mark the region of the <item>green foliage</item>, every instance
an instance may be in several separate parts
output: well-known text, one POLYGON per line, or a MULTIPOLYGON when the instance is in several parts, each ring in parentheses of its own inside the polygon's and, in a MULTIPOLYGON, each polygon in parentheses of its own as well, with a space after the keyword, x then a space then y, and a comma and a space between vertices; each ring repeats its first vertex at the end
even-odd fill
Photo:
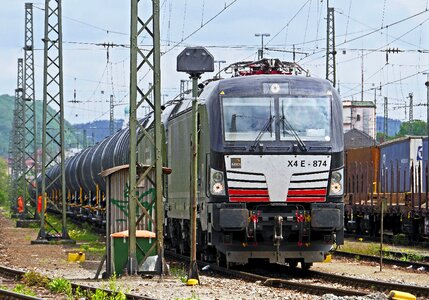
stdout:
POLYGON ((197 300, 201 299, 194 293, 196 292, 192 292, 191 297, 183 298, 175 298, 175 300, 197 300))
POLYGON ((102 290, 97 289, 95 292, 95 293, 92 294, 90 299, 93 300, 104 300, 108 299, 108 295, 107 292, 106 292, 102 290))
POLYGON ((32 271, 25 273, 23 277, 22 282, 28 286, 32 286, 47 287, 49 283, 49 281, 48 277, 36 272, 32 271))
POLYGON ((392 243, 395 245, 408 245, 409 241, 408 242, 408 237, 404 234, 395 234, 392 239, 392 243))
POLYGON ((16 293, 17 293, 29 296, 36 296, 37 294, 33 291, 24 285, 20 284, 17 284, 12 291, 16 293))
POLYGON ((68 279, 60 278, 55 278, 50 281, 47 286, 50 291, 56 293, 63 293, 67 295, 71 295, 72 293, 72 287, 70 281, 66 280, 68 279))
MULTIPOLYGON (((346 243, 345 244, 341 246, 341 250, 347 252, 355 253, 359 255, 366 255, 379 256, 380 254, 380 244, 378 243, 373 243, 371 242, 367 243, 346 241, 346 243)), ((361 258, 356 258, 359 259, 361 258)))
POLYGON ((74 295, 68 295, 68 299, 70 300, 81 299, 90 299, 90 294, 92 293, 89 293, 85 290, 81 290, 80 286, 79 288, 78 286, 74 292, 74 295))
MULTIPOLYGON (((0 156, 7 157, 9 148, 10 135, 12 131, 13 121, 13 117, 15 102, 15 97, 7 95, 0 95, 0 107, 2 108, 2 112, 0 115, 0 156)), ((65 125, 65 139, 66 149, 72 147, 76 146, 77 140, 74 128, 66 120, 65 125)), ((43 105, 42 101, 36 101, 36 116, 37 128, 38 132, 41 132, 42 128, 42 115, 43 105)), ((41 134, 38 134, 38 144, 41 145, 41 134)), ((54 112, 49 106, 48 109, 52 115, 54 112)), ((58 125, 52 125, 55 126, 60 126, 58 125)))
MULTIPOLYGON (((88 224, 81 224, 77 225, 71 222, 67 224, 68 228, 68 232, 71 238, 79 242, 87 242, 81 245, 81 249, 87 252, 105 253, 105 244, 98 242, 100 235, 93 232, 88 224)), ((54 215, 48 215, 47 218, 48 222, 53 226, 59 231, 61 231, 62 221, 60 218, 54 215)))
POLYGON ((9 182, 8 184, 8 175, 7 164, 6 160, 0 158, 0 205, 3 206, 9 206, 9 202, 8 189, 9 182))
POLYGON ((423 121, 419 120, 414 120, 411 122, 405 122, 401 123, 400 129, 397 135, 397 137, 402 137, 408 135, 420 136, 424 136, 427 135, 427 123, 423 121))
POLYGON ((182 265, 177 266, 177 265, 170 267, 170 274, 175 277, 179 279, 181 282, 186 283, 187 279, 187 273, 185 269, 182 265))

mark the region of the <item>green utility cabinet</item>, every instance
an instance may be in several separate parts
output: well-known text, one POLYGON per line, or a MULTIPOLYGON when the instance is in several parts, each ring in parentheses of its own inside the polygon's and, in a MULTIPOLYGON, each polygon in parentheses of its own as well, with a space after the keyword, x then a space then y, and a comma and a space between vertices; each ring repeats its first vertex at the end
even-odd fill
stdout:
MULTIPOLYGON (((128 238, 128 231, 123 231, 111 234, 113 249, 113 260, 114 270, 117 275, 123 275, 125 269, 127 265, 128 257, 128 247, 129 243, 128 238)), ((145 256, 156 241, 156 237, 155 233, 145 230, 136 230, 137 254, 137 259, 139 265, 145 256)), ((156 247, 155 246, 152 251, 148 256, 157 255, 156 247)))

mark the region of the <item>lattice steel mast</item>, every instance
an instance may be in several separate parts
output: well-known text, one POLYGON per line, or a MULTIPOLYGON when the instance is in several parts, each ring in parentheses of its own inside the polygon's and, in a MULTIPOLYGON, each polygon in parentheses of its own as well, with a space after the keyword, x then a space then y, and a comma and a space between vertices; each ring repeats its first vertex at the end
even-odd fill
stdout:
MULTIPOLYGON (((35 188, 35 202, 37 201, 38 195, 36 178, 37 178, 38 163, 37 152, 37 129, 36 114, 34 68, 34 55, 33 32, 33 3, 25 3, 25 33, 24 56, 24 81, 23 98, 25 105, 25 144, 24 148, 26 161, 27 160, 35 162, 25 170, 25 174, 26 184, 28 185, 33 184, 35 188)), ((25 203, 31 201, 31 196, 24 192, 25 203)), ((37 216, 37 206, 36 204, 35 217, 37 216)))
POLYGON ((335 34, 334 7, 329 7, 329 1, 327 1, 327 36, 326 41, 327 39, 326 56, 326 79, 330 81, 334 88, 336 85, 336 63, 335 34))
POLYGON ((13 162, 12 171, 13 177, 12 188, 13 190, 11 207, 16 208, 17 197, 22 195, 22 189, 25 182, 24 175, 25 177, 25 164, 24 153, 25 137, 24 139, 25 131, 25 106, 22 99, 23 95, 23 59, 19 57, 17 64, 17 87, 15 91, 14 127, 13 144, 14 149, 13 152, 13 162))
POLYGON ((112 95, 110 95, 110 102, 109 100, 110 107, 110 111, 109 109, 110 114, 109 129, 110 135, 113 135, 115 128, 114 111, 114 96, 112 95))
MULTIPOLYGON (((61 184, 62 218, 62 229, 61 238, 64 240, 70 240, 66 226, 66 198, 65 175, 64 110, 63 87, 62 33, 62 19, 61 0, 45 0, 45 21, 44 46, 43 109, 42 152, 42 183, 41 191, 44 199, 47 198, 46 190, 58 180, 61 184), (60 174, 55 178, 47 178, 47 169, 58 165, 60 167, 60 174)), ((45 201, 42 201, 41 224, 38 240, 45 240, 47 236, 46 237, 44 217, 45 201)))
POLYGON ((160 275, 164 273, 163 231, 164 211, 162 199, 162 182, 161 123, 160 50, 159 5, 159 0, 131 0, 131 14, 130 61, 130 114, 129 118, 130 142, 129 194, 129 248, 127 269, 130 274, 135 274, 137 270, 136 223, 137 187, 139 183, 145 179, 150 170, 155 169, 155 178, 154 182, 156 193, 156 229, 158 260, 156 269, 160 275), (149 136, 148 140, 154 142, 155 158, 151 165, 144 175, 140 177, 138 183, 136 174, 137 158, 136 154, 137 144, 142 140, 143 136, 137 137, 137 131, 138 127, 141 135, 149 136), (146 103, 154 110, 154 137, 150 137, 148 132, 141 125, 137 119, 137 109, 146 103), (153 73, 153 83, 145 92, 143 87, 139 87, 138 76, 145 74, 144 70, 153 73), (152 38, 152 47, 146 54, 138 46, 138 38, 145 36, 145 41, 152 38), (144 3, 151 5, 152 11, 143 18, 142 13, 144 10, 139 11, 139 5, 144 3))

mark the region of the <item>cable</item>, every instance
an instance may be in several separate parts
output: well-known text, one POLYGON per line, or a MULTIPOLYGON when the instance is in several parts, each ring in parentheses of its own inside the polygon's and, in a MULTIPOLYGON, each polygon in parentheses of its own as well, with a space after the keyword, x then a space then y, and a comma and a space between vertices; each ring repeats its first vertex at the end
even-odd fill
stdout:
MULTIPOLYGON (((411 19, 428 12, 428 10, 427 9, 420 12, 405 18, 397 21, 385 26, 378 29, 375 29, 367 33, 354 38, 345 42, 338 44, 337 47, 351 42, 368 36, 387 28, 391 27, 411 19)), ((316 52, 305 57, 300 60, 298 61, 300 61, 316 54, 319 54, 323 51, 316 51, 316 52)))
POLYGON ((199 31, 208 24, 216 18, 234 4, 239 0, 232 0, 229 4, 225 4, 224 8, 207 21, 200 27, 195 30, 179 42, 175 44, 170 48, 163 53, 162 55, 164 55, 168 53, 175 48, 180 45, 189 38, 199 31))
POLYGON ((299 9, 295 14, 288 22, 284 27, 280 29, 280 31, 275 34, 266 44, 267 45, 281 33, 295 18, 301 11, 310 1, 311 0, 307 0, 299 9))
POLYGON ((308 27, 309 20, 310 16, 311 8, 312 0, 310 0, 307 16, 306 24, 304 34, 303 41, 302 45, 304 45, 306 40, 306 38, 308 27))
MULTIPOLYGON (((114 31, 104 28, 98 26, 85 22, 69 17, 63 15, 62 17, 65 19, 67 19, 83 25, 85 25, 92 28, 109 33, 121 35, 129 36, 129 33, 125 33, 117 31, 114 31)), ((37 6, 35 5, 32 6, 42 11, 45 11, 45 9, 37 6)))
MULTIPOLYGON (((416 72, 416 73, 409 75, 403 78, 397 79, 399 80, 395 80, 388 82, 387 82, 381 85, 381 87, 382 87, 396 83, 402 80, 408 79, 418 75, 421 74, 425 73, 429 71, 429 69, 427 69, 425 70, 416 72)), ((344 96, 344 98, 351 97, 356 95, 360 93, 359 91, 358 93, 356 93, 344 96)), ((367 89, 363 91, 366 92, 367 92, 371 90, 372 89, 367 89)))
POLYGON ((181 40, 183 41, 184 37, 184 31, 186 22, 187 6, 187 0, 184 0, 184 14, 183 18, 182 31, 182 36, 181 40))
POLYGON ((383 10, 382 11, 382 15, 381 28, 383 28, 384 22, 385 13, 386 5, 387 0, 384 0, 383 10))
POLYGON ((349 28, 350 15, 352 4, 352 0, 349 0, 348 16, 347 19, 345 34, 344 39, 345 37, 344 41, 346 42, 347 40, 348 26, 349 28))

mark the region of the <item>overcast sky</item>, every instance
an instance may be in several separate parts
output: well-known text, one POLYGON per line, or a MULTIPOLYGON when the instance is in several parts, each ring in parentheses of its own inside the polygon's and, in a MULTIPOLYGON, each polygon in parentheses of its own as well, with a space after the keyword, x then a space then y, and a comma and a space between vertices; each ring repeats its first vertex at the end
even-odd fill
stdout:
MULTIPOLYGON (((262 40, 254 33, 268 33, 272 35, 264 40, 266 47, 265 56, 291 61, 293 44, 299 53, 296 58, 300 65, 316 77, 325 78, 326 16, 326 0, 273 0, 269 1, 249 0, 161 0, 161 27, 162 51, 167 53, 162 56, 162 93, 165 100, 173 97, 178 93, 181 79, 187 79, 186 75, 175 72, 177 55, 187 46, 205 46, 217 60, 225 60, 229 64, 237 61, 255 59, 262 40)), ((408 103, 407 96, 411 91, 414 95, 414 104, 426 103, 426 75, 420 74, 429 70, 429 22, 428 0, 331 0, 329 5, 335 8, 335 26, 337 50, 337 76, 341 96, 345 99, 361 100, 361 74, 364 78, 364 100, 374 100, 374 90, 370 89, 382 85, 382 91, 376 91, 378 114, 383 114, 382 102, 384 97, 389 98, 389 117, 405 120, 404 105, 408 103), (389 54, 387 65, 385 49, 396 48, 405 52, 389 54)), ((65 114, 68 121, 78 123, 109 118, 109 95, 114 94, 116 104, 115 115, 122 119, 127 102, 129 74, 129 47, 114 47, 109 50, 109 64, 107 60, 106 48, 94 44, 109 43, 129 45, 130 0, 63 0, 64 82, 65 114), (70 103, 73 98, 76 89, 76 98, 84 103, 70 103)), ((24 30, 24 0, 0 0, 0 94, 13 95, 16 84, 16 72, 17 58, 23 56, 24 30)), ((43 47, 44 1, 34 1, 34 27, 36 86, 36 99, 42 99, 42 83, 43 47)), ((426 120, 426 107, 417 106, 414 110, 414 118, 426 120)), ((142 37, 139 41, 143 48, 149 41, 142 37)), ((147 79, 142 79, 142 85, 148 85, 147 79)), ((214 74, 206 74, 205 79, 214 74)))

